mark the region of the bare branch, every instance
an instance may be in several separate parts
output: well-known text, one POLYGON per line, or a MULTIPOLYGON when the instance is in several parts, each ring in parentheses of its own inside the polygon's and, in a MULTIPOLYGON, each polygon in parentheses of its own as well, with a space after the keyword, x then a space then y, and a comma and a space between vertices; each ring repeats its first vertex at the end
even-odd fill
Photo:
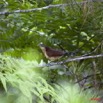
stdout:
POLYGON ((4 12, 0 12, 0 15, 10 14, 17 13, 26 13, 31 12, 40 11, 51 8, 57 8, 63 6, 67 6, 69 4, 59 4, 57 5, 51 5, 39 8, 30 9, 26 10, 17 10, 9 12, 8 11, 4 12))
POLYGON ((103 57, 103 54, 98 54, 100 55, 87 56, 82 56, 74 58, 72 58, 62 61, 54 63, 49 63, 45 66, 47 66, 60 65, 66 63, 76 61, 88 59, 98 58, 103 57))
POLYGON ((85 56, 81 57, 79 57, 71 59, 66 60, 66 62, 76 61, 80 60, 89 59, 96 58, 103 57, 103 54, 98 54, 100 55, 88 56, 83 57, 85 56))
POLYGON ((54 5, 50 5, 43 7, 39 8, 35 8, 26 10, 17 10, 9 12, 10 11, 0 12, 0 15, 10 14, 17 13, 26 13, 31 12, 40 11, 51 8, 58 8, 68 6, 72 4, 73 5, 75 5, 80 4, 80 5, 84 3, 93 2, 103 2, 102 0, 95 0, 91 1, 91 0, 90 1, 76 2, 68 4, 60 4, 54 5))

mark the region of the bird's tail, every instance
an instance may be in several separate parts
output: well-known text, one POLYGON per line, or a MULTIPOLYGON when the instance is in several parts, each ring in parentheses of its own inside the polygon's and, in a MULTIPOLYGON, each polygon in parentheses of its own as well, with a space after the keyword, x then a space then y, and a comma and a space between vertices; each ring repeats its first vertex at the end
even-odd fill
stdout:
POLYGON ((71 57, 76 56, 79 51, 79 49, 77 49, 77 50, 69 52, 70 51, 66 51, 65 54, 65 56, 67 56, 71 57))

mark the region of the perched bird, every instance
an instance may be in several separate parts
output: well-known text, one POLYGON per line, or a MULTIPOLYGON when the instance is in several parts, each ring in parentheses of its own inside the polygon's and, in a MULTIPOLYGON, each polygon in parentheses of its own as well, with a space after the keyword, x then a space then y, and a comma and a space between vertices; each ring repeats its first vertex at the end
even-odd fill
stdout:
POLYGON ((54 49, 45 45, 41 43, 40 42, 39 46, 41 49, 46 58, 50 60, 50 61, 54 61, 65 55, 70 55, 70 53, 65 51, 54 49))

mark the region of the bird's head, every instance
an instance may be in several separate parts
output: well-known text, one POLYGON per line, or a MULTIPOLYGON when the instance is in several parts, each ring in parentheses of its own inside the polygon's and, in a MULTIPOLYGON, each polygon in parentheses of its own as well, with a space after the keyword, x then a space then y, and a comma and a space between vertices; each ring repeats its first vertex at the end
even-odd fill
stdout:
POLYGON ((38 45, 44 53, 46 50, 46 46, 42 43, 38 44, 38 45))
POLYGON ((39 47, 44 47, 46 46, 42 43, 38 44, 39 47))

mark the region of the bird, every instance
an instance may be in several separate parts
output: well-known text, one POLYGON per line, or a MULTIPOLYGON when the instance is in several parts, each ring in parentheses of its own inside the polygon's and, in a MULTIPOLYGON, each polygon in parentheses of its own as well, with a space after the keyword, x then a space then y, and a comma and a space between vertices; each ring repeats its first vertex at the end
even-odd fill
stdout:
POLYGON ((51 61, 55 61, 62 57, 63 56, 72 54, 69 52, 60 50, 52 48, 47 46, 42 43, 40 43, 39 46, 46 58, 51 61))

